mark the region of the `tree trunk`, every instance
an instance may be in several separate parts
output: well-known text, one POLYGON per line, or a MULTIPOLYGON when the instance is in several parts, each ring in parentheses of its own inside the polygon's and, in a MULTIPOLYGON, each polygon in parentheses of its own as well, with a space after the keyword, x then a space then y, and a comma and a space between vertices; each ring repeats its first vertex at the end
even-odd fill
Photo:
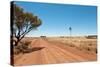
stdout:
POLYGON ((15 42, 15 46, 17 46, 20 41, 20 39, 19 38, 15 38, 18 40, 15 42))

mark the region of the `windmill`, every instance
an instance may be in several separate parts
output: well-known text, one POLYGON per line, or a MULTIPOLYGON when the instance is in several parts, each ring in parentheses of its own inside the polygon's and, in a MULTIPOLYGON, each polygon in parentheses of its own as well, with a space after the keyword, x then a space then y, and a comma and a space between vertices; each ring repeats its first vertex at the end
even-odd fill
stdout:
POLYGON ((71 39, 72 32, 72 28, 70 27, 69 26, 70 37, 71 39))

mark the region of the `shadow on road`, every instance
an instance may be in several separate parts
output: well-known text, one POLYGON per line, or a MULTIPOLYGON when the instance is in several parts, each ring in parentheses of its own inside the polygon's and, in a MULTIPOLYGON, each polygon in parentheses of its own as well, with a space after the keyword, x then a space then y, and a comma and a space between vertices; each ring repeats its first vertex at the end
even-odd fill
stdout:
POLYGON ((23 51, 23 53, 30 53, 36 51, 42 50, 42 49, 46 47, 32 47, 34 48, 30 48, 28 49, 23 51))
POLYGON ((31 49, 34 51, 42 50, 42 49, 46 47, 35 47, 31 49))

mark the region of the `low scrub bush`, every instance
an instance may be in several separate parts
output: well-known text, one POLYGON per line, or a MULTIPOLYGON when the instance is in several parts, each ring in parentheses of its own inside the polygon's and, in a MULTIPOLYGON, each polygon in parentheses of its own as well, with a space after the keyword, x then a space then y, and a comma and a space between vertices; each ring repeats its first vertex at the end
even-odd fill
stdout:
POLYGON ((31 41, 23 41, 25 42, 21 42, 16 46, 14 46, 14 54, 24 53, 24 52, 29 50, 30 49, 29 46, 31 43, 31 41))

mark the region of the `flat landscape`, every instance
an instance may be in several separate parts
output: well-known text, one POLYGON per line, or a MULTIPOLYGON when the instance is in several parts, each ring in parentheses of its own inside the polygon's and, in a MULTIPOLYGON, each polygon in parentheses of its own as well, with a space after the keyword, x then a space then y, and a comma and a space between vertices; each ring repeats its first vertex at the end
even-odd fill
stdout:
POLYGON ((66 37, 37 37, 39 38, 33 37, 28 37, 24 38, 22 42, 30 41, 30 44, 28 46, 30 50, 32 47, 32 51, 28 52, 21 53, 17 54, 14 55, 14 65, 27 65, 36 64, 34 65, 41 64, 49 64, 64 63, 77 62, 96 61, 97 59, 97 39, 95 38, 78 37, 70 37, 72 38, 66 37))
POLYGON ((25 2, 13 1, 15 2, 11 2, 11 32, 10 36, 11 48, 11 65, 15 66, 30 65, 52 64, 69 63, 86 62, 97 61, 97 53, 98 55, 97 46, 97 6, 76 5, 72 4, 61 4, 47 3, 25 2))

